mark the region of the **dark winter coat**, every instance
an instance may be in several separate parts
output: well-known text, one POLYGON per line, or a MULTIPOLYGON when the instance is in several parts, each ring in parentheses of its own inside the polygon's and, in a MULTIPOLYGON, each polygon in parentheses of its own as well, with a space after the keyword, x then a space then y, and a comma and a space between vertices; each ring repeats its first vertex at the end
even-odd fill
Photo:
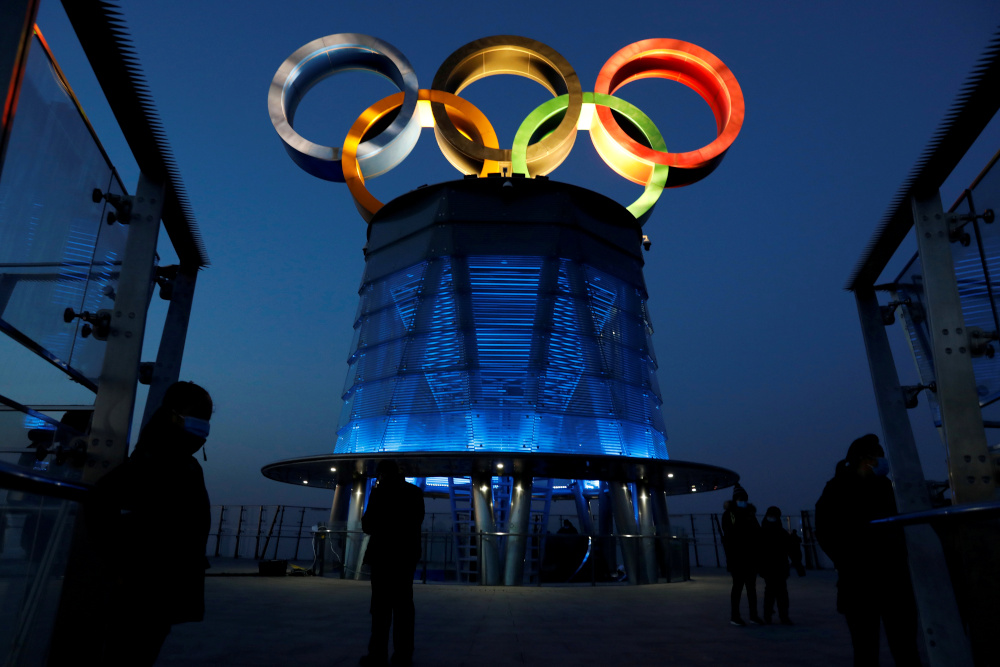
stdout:
POLYGON ((424 516, 423 494, 420 488, 401 479, 381 481, 371 492, 362 520, 362 530, 370 536, 363 562, 374 566, 387 565, 406 567, 415 567, 421 556, 421 526, 424 516))
POLYGON ((759 537, 759 548, 758 571, 761 577, 768 579, 783 579, 788 578, 790 571, 790 562, 795 563, 801 562, 801 554, 798 544, 782 526, 780 521, 772 522, 765 520, 761 526, 759 537))
POLYGON ((103 510, 104 548, 117 569, 119 604, 126 605, 126 613, 146 614, 158 621, 172 624, 203 620, 205 571, 208 564, 205 554, 210 524, 210 504, 201 466, 192 454, 203 442, 175 426, 162 414, 151 419, 129 459, 102 479, 97 486, 97 503, 103 510))
POLYGON ((871 525, 873 520, 889 517, 897 513, 891 482, 884 477, 859 475, 845 462, 841 462, 833 479, 828 482, 816 506, 816 537, 823 551, 830 557, 838 571, 838 610, 844 613, 893 600, 911 597, 905 540, 901 528, 883 525, 871 525))
POLYGON ((720 527, 722 531, 723 544, 727 560, 727 569, 731 571, 739 571, 756 570, 759 547, 758 543, 760 527, 752 507, 739 508, 734 504, 720 516, 720 527))

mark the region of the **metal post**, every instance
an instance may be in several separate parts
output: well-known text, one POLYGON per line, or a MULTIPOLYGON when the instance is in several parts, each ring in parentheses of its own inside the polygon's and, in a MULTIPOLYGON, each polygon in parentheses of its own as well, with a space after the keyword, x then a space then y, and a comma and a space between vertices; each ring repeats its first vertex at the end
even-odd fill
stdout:
POLYGON ((261 558, 259 552, 261 533, 262 524, 265 506, 261 505, 259 507, 257 528, 255 542, 255 546, 254 559, 256 560, 261 558))
POLYGON ((671 565, 671 546, 672 532, 670 524, 668 507, 665 492, 662 488, 649 491, 651 499, 655 532, 657 536, 656 542, 657 546, 656 550, 660 573, 670 581, 674 581, 671 565))
POLYGON ((471 490, 474 507, 476 529, 479 534, 480 545, 478 550, 482 575, 481 582, 487 585, 498 585, 500 581, 499 554, 495 532, 495 526, 492 502, 492 475, 488 472, 477 471, 471 476, 471 490))
MULTIPOLYGON (((855 294, 881 422, 885 447, 893 474, 893 483, 898 509, 903 512, 912 512, 930 508, 930 501, 900 384, 874 289, 856 289, 855 294)), ((925 641, 931 665, 971 665, 972 661, 949 577, 941 543, 929 525, 906 526, 905 533, 912 581, 925 641)))
MULTIPOLYGON (((283 519, 284 518, 285 506, 281 506, 278 508, 280 516, 278 520, 278 531, 277 535, 275 539, 275 559, 277 559, 278 549, 280 544, 280 540, 282 535, 283 519)), ((273 527, 273 520, 272 525, 273 527)))
MULTIPOLYGON (((302 531, 304 524, 304 517, 306 510, 304 506, 300 511, 300 520, 298 530, 295 550, 293 560, 298 560, 298 556, 302 537, 302 531)), ((322 559, 325 555, 321 555, 321 562, 322 564, 322 559)))
POLYGON ((927 305, 928 326, 931 334, 937 395, 949 457, 949 474, 954 502, 959 503, 993 500, 997 494, 993 463, 990 459, 972 364, 970 338, 963 317, 949 238, 949 221, 941 206, 940 196, 936 191, 932 197, 913 200, 913 217, 923 274, 923 282, 927 305))
POLYGON ((710 514, 710 523, 712 531, 714 552, 717 564, 717 567, 721 567, 721 562, 719 557, 718 542, 718 533, 716 529, 716 525, 718 522, 717 514, 710 514))
POLYGON ((198 268, 180 265, 172 284, 170 303, 164 324, 141 423, 145 425, 162 402, 167 388, 178 381, 184 351, 198 268))
POLYGON ((141 173, 133 204, 125 250, 100 377, 90 432, 87 462, 83 474, 83 481, 93 483, 126 459, 137 385, 159 227, 164 195, 164 186, 149 179, 141 173))
POLYGON ((226 507, 223 504, 220 508, 220 511, 215 550, 214 556, 219 558, 221 544, 222 530, 224 515, 226 507))
POLYGON ((693 514, 689 515, 691 527, 691 543, 693 547, 695 559, 696 567, 700 567, 700 563, 698 551, 698 547, 695 524, 694 518, 693 514))
POLYGON ((361 547, 363 540, 361 520, 363 515, 365 491, 365 478, 355 478, 353 485, 353 490, 350 496, 347 520, 347 536, 344 559, 345 563, 344 568, 346 576, 354 577, 356 571, 360 570, 361 547))
POLYGON ((530 474, 516 473, 513 477, 513 485, 508 526, 509 535, 506 542, 504 566, 504 585, 511 586, 523 584, 525 557, 531 513, 533 479, 530 474))
POLYGON ((236 534, 234 552, 234 558, 239 558, 239 552, 241 532, 245 508, 241 504, 236 534))
POLYGON ((656 583, 658 579, 658 572, 656 555, 655 528, 653 505, 654 501, 649 490, 649 485, 644 481, 638 481, 636 485, 637 503, 639 511, 639 529, 641 544, 642 564, 645 583, 656 583))
POLYGON ((571 486, 577 511, 577 515, 580 526, 580 532, 587 535, 594 536, 594 528, 589 503, 583 493, 582 484, 583 480, 574 480, 571 486))
POLYGON ((604 562, 608 571, 602 574, 606 575, 617 568, 616 546, 612 535, 614 531, 613 520, 613 515, 610 486, 607 482, 601 481, 598 502, 598 528, 600 536, 600 547, 604 558, 604 562))
POLYGON ((328 554, 331 560, 330 565, 333 566, 332 555, 338 553, 341 559, 341 572, 343 576, 343 567, 346 560, 346 532, 348 511, 352 488, 352 484, 348 481, 338 481, 334 491, 328 525, 331 531, 329 537, 331 544, 328 554))
POLYGON ((621 482, 610 482, 608 486, 610 491, 612 508, 621 543, 621 550, 629 583, 637 586, 644 575, 641 571, 639 550, 634 537, 638 532, 632 503, 631 494, 627 486, 621 482))

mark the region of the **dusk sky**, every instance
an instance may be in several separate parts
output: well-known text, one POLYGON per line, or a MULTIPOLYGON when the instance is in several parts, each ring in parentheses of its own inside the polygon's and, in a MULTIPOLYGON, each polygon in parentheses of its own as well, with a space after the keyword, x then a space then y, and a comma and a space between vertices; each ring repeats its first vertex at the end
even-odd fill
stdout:
MULTIPOLYGON (((786 514, 811 508, 852 439, 880 429, 854 301, 843 286, 901 185, 926 147, 1000 22, 997 0, 880 2, 504 2, 223 2, 176 0, 169 3, 124 3, 124 14, 212 263, 199 277, 182 376, 209 389, 217 403, 204 471, 213 503, 330 505, 331 492, 270 482, 259 468, 277 460, 333 452, 363 264, 364 226, 344 185, 315 180, 290 161, 268 118, 266 96, 274 72, 292 52, 314 39, 340 32, 366 33, 391 43, 411 60, 421 88, 429 88, 439 65, 457 48, 482 37, 511 33, 542 41, 566 57, 589 92, 604 62, 621 47, 644 38, 675 38, 699 45, 718 56, 737 77, 746 100, 746 123, 721 166, 703 182, 665 192, 644 231, 652 238, 645 269, 670 457, 732 468, 759 508, 778 504, 786 514)), ((57 1, 45 0, 37 21, 130 191, 135 189, 138 173, 57 1)), ((317 143, 341 145, 350 125, 366 107, 396 90, 387 80, 354 71, 325 80, 306 97, 295 120, 296 131, 317 143)), ((712 114, 698 95, 674 82, 644 79, 617 93, 653 118, 671 151, 694 150, 715 138, 712 114)), ((505 76, 478 81, 462 93, 495 124, 502 146, 509 146, 520 121, 550 94, 530 80, 505 76)), ((443 158, 430 130, 424 130, 415 152, 391 172, 368 183, 384 202, 423 184, 462 178, 443 158)), ((550 177, 602 193, 626 205, 642 192, 601 163, 584 131, 567 160, 550 177)), ((941 192, 948 207, 1000 146, 1000 122, 995 120, 941 192)), ((924 399, 911 414, 927 478, 946 479, 945 452, 924 399)), ((671 512, 716 511, 731 494, 729 490, 671 499, 671 512)), ((915 383, 915 370, 898 324, 890 332, 903 382, 915 383)), ((166 302, 155 301, 146 359, 153 359, 166 302)), ((908 242, 882 278, 893 279, 916 247, 908 242)))

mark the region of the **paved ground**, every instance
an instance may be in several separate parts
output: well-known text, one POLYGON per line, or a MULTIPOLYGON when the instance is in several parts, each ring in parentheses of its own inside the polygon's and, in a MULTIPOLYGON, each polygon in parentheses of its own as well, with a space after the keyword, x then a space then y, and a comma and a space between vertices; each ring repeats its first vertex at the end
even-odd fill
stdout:
MULTIPOLYGON (((728 622, 729 577, 723 570, 702 568, 693 570, 693 581, 637 587, 625 585, 521 587, 488 587, 441 584, 416 584, 417 630, 415 663, 418 667, 536 665, 670 665, 676 667, 701 665, 776 666, 848 666, 852 664, 848 633, 842 618, 835 611, 835 573, 810 571, 806 578, 790 578, 791 615, 796 625, 732 627, 728 622)), ((366 649, 370 618, 368 614, 369 590, 368 583, 316 577, 210 576, 207 582, 206 622, 176 626, 163 649, 158 666, 242 665, 252 666, 354 665, 366 649)), ((256 572, 256 563, 245 561, 215 561, 212 574, 256 572)), ((757 581, 761 598, 764 583, 757 581)), ((892 663, 884 650, 885 664, 892 663)))

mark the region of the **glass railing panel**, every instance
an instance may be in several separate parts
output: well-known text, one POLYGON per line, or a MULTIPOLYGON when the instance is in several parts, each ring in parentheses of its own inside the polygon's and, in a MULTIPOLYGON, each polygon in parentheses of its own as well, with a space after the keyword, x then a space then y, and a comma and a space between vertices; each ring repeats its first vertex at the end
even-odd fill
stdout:
POLYGON ((79 510, 77 502, 5 489, 0 492, 0 664, 44 664, 48 651, 66 567, 73 523, 79 510))
POLYGON ((107 265, 124 250, 125 228, 105 225, 106 205, 91 200, 94 188, 106 193, 117 180, 105 155, 65 83, 61 79, 42 43, 36 37, 31 49, 0 183, 0 325, 9 333, 21 334, 34 344, 36 351, 70 371, 79 357, 89 379, 96 380, 94 357, 102 355, 105 344, 92 338, 80 339, 81 321, 63 322, 65 308, 80 312, 91 301, 103 307, 107 300, 94 298, 90 283, 96 270, 104 283, 94 287, 98 294, 115 287, 117 276, 109 273, 107 265))

